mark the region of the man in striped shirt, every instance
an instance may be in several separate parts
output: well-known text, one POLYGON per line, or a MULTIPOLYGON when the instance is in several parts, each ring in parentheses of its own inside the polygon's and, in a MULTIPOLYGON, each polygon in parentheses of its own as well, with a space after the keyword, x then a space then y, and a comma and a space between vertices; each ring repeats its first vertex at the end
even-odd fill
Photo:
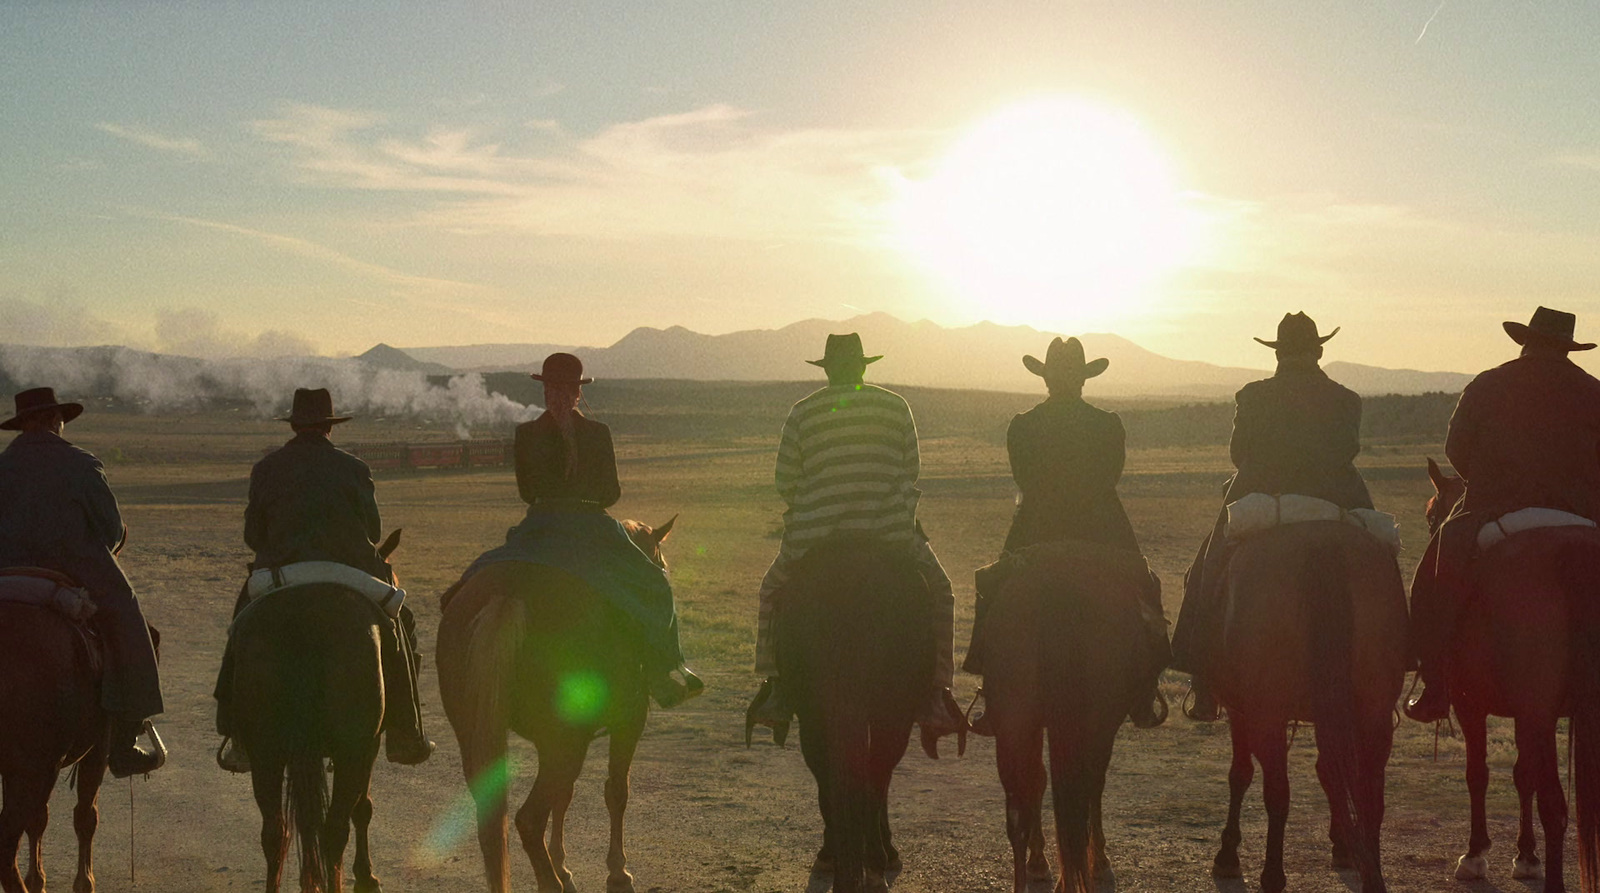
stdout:
POLYGON ((829 335, 823 359, 806 361, 825 369, 830 384, 794 404, 783 428, 775 474, 776 488, 787 504, 781 550, 761 584, 756 672, 769 678, 768 696, 753 709, 756 721, 775 726, 787 720, 789 711, 777 682, 776 649, 771 625, 774 594, 788 582, 793 564, 812 547, 838 534, 875 542, 902 543, 913 554, 938 604, 936 623, 937 680, 926 705, 918 714, 926 732, 954 733, 962 724, 948 695, 953 675, 953 597, 951 583, 917 523, 919 453, 916 426, 905 400, 891 391, 863 383, 866 366, 882 357, 864 356, 859 333, 829 335))

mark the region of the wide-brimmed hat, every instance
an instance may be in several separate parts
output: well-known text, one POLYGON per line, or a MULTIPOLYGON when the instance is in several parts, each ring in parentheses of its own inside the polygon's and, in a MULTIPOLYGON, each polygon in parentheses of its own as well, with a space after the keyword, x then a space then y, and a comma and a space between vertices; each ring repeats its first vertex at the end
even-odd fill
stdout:
POLYGON ((298 388, 294 393, 290 416, 277 420, 287 422, 295 426, 307 426, 325 423, 337 424, 349 421, 352 417, 334 416, 330 392, 324 388, 312 389, 298 388))
POLYGON ((1575 329, 1575 314, 1554 310, 1540 306, 1535 311, 1529 323, 1525 325, 1514 321, 1505 321, 1503 326, 1508 335, 1519 345, 1525 345, 1531 340, 1557 346, 1568 351, 1580 351, 1594 349, 1597 344, 1576 342, 1573 337, 1575 329))
POLYGON ((60 410, 64 422, 70 422, 80 415, 84 408, 81 404, 72 402, 66 403, 58 403, 52 387, 40 387, 19 392, 14 396, 15 412, 13 417, 0 422, 0 429, 9 430, 20 430, 23 419, 30 415, 51 410, 60 410))
POLYGON ((1319 334, 1316 323, 1303 312, 1285 315, 1278 325, 1276 341, 1268 341, 1258 338, 1253 339, 1259 343, 1277 350, 1287 350, 1306 349, 1322 345, 1333 337, 1341 330, 1337 327, 1325 336, 1319 334))
POLYGON ((1048 347, 1044 362, 1030 355, 1023 356, 1023 365, 1032 373, 1048 380, 1075 379, 1080 381, 1095 377, 1103 373, 1109 364, 1107 357, 1087 362, 1083 346, 1077 337, 1062 338, 1056 337, 1048 347))
POLYGON ((826 368, 837 363, 854 361, 868 364, 881 360, 882 356, 865 356, 859 334, 853 332, 845 334, 828 334, 826 342, 824 355, 821 359, 805 361, 810 364, 826 368))
POLYGON ((558 352, 548 355, 543 363, 541 372, 529 375, 532 379, 548 384, 591 384, 594 379, 583 377, 583 365, 578 357, 570 353, 558 352))

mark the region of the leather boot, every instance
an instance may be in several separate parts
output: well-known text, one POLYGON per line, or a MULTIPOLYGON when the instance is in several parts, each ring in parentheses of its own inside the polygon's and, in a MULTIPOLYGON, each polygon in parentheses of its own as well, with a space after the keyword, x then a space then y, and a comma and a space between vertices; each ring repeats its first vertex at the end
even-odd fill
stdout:
POLYGON ((412 630, 390 625, 383 636, 385 646, 382 658, 386 698, 384 726, 385 748, 387 761, 403 765, 416 765, 428 760, 436 746, 422 731, 419 693, 416 678, 420 663, 413 657, 415 650, 412 630))
POLYGON ((1430 723, 1444 720, 1449 717, 1451 708, 1448 684, 1442 672, 1432 672, 1425 666, 1419 673, 1423 680, 1424 688, 1422 693, 1405 704, 1403 710, 1407 717, 1417 722, 1430 723))
POLYGON ((670 709, 701 694, 705 687, 704 682, 692 671, 685 667, 680 667, 676 670, 684 677, 681 682, 673 676, 671 671, 653 675, 648 682, 648 688, 652 699, 663 709, 670 709))
POLYGON ((966 715, 970 731, 976 735, 992 738, 996 736, 993 718, 989 714, 984 690, 980 687, 975 693, 966 715))
POLYGON ((754 727, 760 725, 767 726, 772 730, 774 742, 780 746, 785 743, 794 714, 784 695, 784 690, 779 681, 779 677, 773 676, 764 681, 746 711, 746 721, 745 738, 747 747, 752 746, 754 727))
POLYGON ((1163 724, 1168 716, 1168 703, 1159 689, 1159 676, 1147 686, 1143 687, 1134 707, 1129 714, 1129 718, 1135 727, 1141 729, 1155 728, 1163 724))
POLYGON ((112 722, 108 767, 114 777, 121 778, 154 772, 164 766, 167 758, 167 751, 152 723, 147 719, 114 718, 112 722), (141 748, 139 742, 140 736, 147 737, 149 747, 141 748))
POLYGON ((225 738, 217 751, 216 760, 219 767, 228 772, 239 774, 247 774, 251 772, 250 758, 246 749, 241 742, 231 738, 225 738))
POLYGON ((1197 674, 1192 676, 1191 690, 1194 702, 1185 707, 1184 714, 1192 720, 1203 722, 1214 722, 1220 717, 1220 707, 1205 677, 1197 674))

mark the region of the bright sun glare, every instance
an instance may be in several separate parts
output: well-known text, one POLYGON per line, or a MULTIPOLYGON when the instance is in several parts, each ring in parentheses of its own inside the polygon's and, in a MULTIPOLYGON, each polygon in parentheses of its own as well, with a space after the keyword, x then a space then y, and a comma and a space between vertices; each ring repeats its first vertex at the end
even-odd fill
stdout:
POLYGON ((1012 106, 979 123, 955 144, 926 180, 906 180, 897 210, 898 245, 964 295, 977 315, 999 322, 1060 325, 1080 332, 1088 325, 1125 320, 1147 302, 1157 280, 1195 253, 1196 220, 1184 210, 1170 165, 1136 120, 1115 110, 1074 98, 1049 98, 1012 106))

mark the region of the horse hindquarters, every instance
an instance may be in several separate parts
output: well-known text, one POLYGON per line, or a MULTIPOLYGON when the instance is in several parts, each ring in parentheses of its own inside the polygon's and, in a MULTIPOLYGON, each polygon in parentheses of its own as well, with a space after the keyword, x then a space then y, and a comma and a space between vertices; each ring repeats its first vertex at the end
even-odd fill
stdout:
MULTIPOLYGON (((1587 537, 1571 549, 1564 564, 1567 580, 1568 601, 1574 613, 1570 702, 1572 710, 1571 755, 1573 782, 1573 804, 1577 827, 1576 840, 1579 862, 1581 887, 1585 890, 1600 888, 1600 590, 1600 546, 1587 537)), ((1551 848, 1551 828, 1546 824, 1547 851, 1551 848)), ((1551 865, 1550 870, 1556 872, 1559 866, 1551 865)), ((1545 808, 1541 795, 1541 814, 1545 808)))

